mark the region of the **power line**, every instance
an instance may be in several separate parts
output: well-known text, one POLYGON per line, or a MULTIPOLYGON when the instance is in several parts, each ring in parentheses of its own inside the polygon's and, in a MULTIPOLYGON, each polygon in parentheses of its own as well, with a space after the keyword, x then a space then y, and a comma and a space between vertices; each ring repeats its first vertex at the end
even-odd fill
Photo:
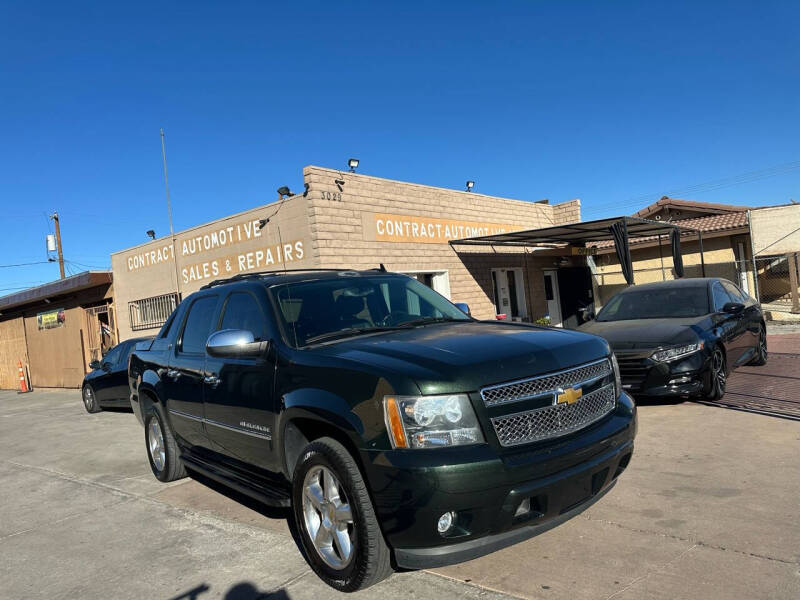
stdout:
POLYGON ((659 200, 662 196, 674 196, 705 193, 734 186, 750 183, 764 179, 781 175, 800 169, 800 161, 794 161, 758 170, 745 172, 735 175, 683 187, 670 189, 665 193, 657 193, 638 196, 622 201, 605 203, 600 206, 586 209, 586 212, 597 212, 614 207, 618 208, 641 204, 642 202, 659 200))
POLYGON ((0 268, 8 268, 28 266, 40 264, 48 264, 52 261, 38 261, 36 262, 32 262, 13 264, 0 265, 0 268))
POLYGON ((65 262, 75 266, 84 268, 93 269, 107 269, 109 266, 91 265, 82 263, 75 261, 69 260, 65 260, 65 262))

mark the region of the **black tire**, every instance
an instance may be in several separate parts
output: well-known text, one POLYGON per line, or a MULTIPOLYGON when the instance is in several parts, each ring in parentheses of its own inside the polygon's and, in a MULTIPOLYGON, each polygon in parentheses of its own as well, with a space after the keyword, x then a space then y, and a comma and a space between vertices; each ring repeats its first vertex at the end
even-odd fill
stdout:
POLYGON ((715 347, 712 352, 709 368, 708 377, 704 394, 705 399, 714 401, 720 399, 724 396, 726 389, 728 372, 726 358, 724 353, 721 348, 715 347))
POLYGON ((82 398, 85 409, 89 413, 96 413, 101 411, 102 409, 97 400, 93 387, 89 384, 85 384, 82 388, 82 398))
POLYGON ((306 560, 318 576, 331 587, 343 592, 353 592, 367 588, 392 575, 391 554, 381 532, 364 479, 354 459, 342 444, 331 438, 321 438, 309 444, 303 451, 294 471, 292 485, 292 506, 306 560), (352 530, 348 524, 346 531, 351 544, 352 552, 349 562, 339 569, 333 567, 326 563, 313 541, 307 524, 304 503, 306 476, 313 477, 315 472, 325 472, 324 468, 333 473, 339 496, 342 492, 349 506, 352 519, 352 530))
POLYGON ((151 407, 146 413, 145 422, 145 441, 148 458, 154 477, 163 482, 168 482, 187 477, 186 469, 179 457, 179 448, 170 426, 155 407, 151 407), (154 424, 161 433, 161 440, 163 448, 163 454, 154 451, 151 446, 152 440, 157 435, 154 429, 154 424))
POLYGON ((762 366, 766 364, 768 359, 768 352, 766 334, 765 328, 762 324, 759 328, 759 333, 758 344, 756 348, 756 354, 749 364, 755 366, 762 366))

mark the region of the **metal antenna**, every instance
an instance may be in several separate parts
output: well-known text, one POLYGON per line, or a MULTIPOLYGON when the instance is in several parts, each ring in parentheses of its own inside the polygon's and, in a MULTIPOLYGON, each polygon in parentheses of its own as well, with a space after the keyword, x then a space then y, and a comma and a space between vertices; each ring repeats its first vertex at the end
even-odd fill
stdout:
POLYGON ((167 206, 168 210, 169 225, 172 248, 175 276, 176 290, 179 296, 178 301, 180 301, 181 290, 180 289, 180 279, 178 271, 177 259, 177 255, 173 225, 171 204, 168 180, 168 175, 165 148, 165 135, 162 127, 160 131, 162 155, 167 206))
POLYGON ((168 210, 170 234, 174 235, 171 204, 168 180, 167 164, 165 150, 165 136, 163 128, 161 128, 160 132, 162 153, 166 198, 168 210))

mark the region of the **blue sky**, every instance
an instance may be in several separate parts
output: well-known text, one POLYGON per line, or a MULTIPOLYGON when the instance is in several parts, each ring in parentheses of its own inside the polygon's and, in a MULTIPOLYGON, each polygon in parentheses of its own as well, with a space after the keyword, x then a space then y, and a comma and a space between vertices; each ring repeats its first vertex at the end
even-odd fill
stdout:
MULTIPOLYGON (((279 185, 301 188, 304 164, 343 167, 349 156, 359 157, 365 174, 455 188, 474 178, 478 192, 529 200, 582 198, 585 219, 632 212, 665 194, 713 180, 753 182, 678 195, 708 201, 760 205, 800 199, 800 141, 799 4, 790 2, 460 2, 189 2, 167 3, 5 2, 0 5, 0 191, 3 217, 0 233, 0 265, 45 261, 44 237, 51 229, 46 213, 60 212, 65 255, 72 271, 110 266, 109 253, 146 241, 145 231, 168 232, 161 164, 159 127, 165 130, 175 226, 178 230, 274 200, 279 185), (795 162, 776 177, 729 178, 795 162)), ((0 294, 59 277, 56 264, 0 268, 0 294)))

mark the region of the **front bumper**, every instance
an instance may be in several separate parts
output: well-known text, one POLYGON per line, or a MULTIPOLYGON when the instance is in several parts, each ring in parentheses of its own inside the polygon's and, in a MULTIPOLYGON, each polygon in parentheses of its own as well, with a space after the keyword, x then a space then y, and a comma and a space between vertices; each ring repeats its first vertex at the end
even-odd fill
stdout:
POLYGON ((547 531, 588 508, 610 489, 631 458, 636 430, 636 413, 632 400, 623 393, 614 412, 585 429, 559 439, 533 444, 514 451, 499 451, 490 445, 426 451, 397 451, 380 453, 367 467, 377 515, 398 567, 417 569, 449 565, 478 557, 547 531), (455 526, 444 537, 437 532, 436 525, 440 516, 447 511, 456 512, 455 526), (518 508, 527 499, 531 507, 528 512, 518 515, 518 508))
POLYGON ((616 352, 621 371, 623 387, 627 392, 635 396, 652 397, 684 397, 701 394, 707 382, 709 363, 709 358, 704 351, 697 352, 682 359, 666 362, 657 362, 650 358, 652 350, 641 353, 620 351, 616 352))

